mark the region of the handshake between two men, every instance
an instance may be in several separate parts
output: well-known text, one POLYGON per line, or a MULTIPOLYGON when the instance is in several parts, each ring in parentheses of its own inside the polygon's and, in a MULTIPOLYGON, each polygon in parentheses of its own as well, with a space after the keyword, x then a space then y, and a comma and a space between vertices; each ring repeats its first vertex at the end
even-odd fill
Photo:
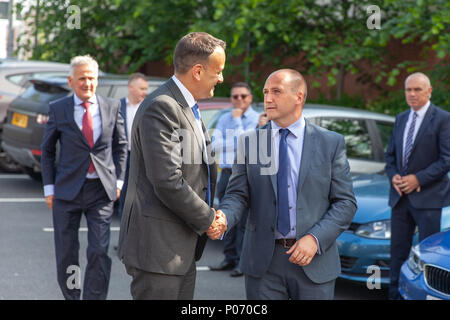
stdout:
POLYGON ((221 238, 226 230, 227 230, 227 220, 225 215, 222 210, 218 210, 216 211, 213 207, 212 209, 215 214, 215 218, 211 225, 207 230, 206 233, 208 237, 212 240, 216 240, 221 238))

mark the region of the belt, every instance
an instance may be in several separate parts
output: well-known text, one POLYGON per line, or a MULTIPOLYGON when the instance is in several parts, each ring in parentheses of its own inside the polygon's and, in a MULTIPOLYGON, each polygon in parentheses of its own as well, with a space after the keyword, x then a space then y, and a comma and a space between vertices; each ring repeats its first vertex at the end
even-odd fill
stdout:
POLYGON ((297 240, 295 239, 286 239, 282 238, 284 239, 276 239, 275 242, 276 244, 280 244, 285 248, 289 248, 293 246, 297 240))

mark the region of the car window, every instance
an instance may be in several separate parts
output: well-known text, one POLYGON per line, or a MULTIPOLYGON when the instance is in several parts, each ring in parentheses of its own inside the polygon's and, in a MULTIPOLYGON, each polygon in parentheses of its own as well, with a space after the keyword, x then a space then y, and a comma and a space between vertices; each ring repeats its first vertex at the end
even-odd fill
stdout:
POLYGON ((30 100, 38 102, 47 102, 58 99, 60 97, 65 96, 68 92, 67 90, 58 86, 51 85, 46 83, 36 83, 32 86, 29 86, 27 90, 22 94, 21 98, 30 100))
POLYGON ((347 149, 347 157, 352 158, 370 160, 374 160, 371 140, 364 120, 350 119, 322 118, 319 125, 331 131, 334 131, 344 135, 347 149))
POLYGON ((124 85, 114 85, 114 89, 111 95, 111 98, 122 99, 120 98, 127 97, 128 95, 128 84, 124 85))
POLYGON ((14 75, 12 75, 5 78, 9 79, 7 80, 17 85, 22 86, 30 76, 30 74, 16 74, 14 75))
POLYGON ((109 85, 103 85, 99 84, 96 90, 96 94, 106 97, 109 97, 110 90, 111 86, 109 85))
POLYGON ((384 122, 380 121, 376 121, 376 125, 380 134, 384 150, 385 152, 389 141, 393 128, 393 123, 384 122))

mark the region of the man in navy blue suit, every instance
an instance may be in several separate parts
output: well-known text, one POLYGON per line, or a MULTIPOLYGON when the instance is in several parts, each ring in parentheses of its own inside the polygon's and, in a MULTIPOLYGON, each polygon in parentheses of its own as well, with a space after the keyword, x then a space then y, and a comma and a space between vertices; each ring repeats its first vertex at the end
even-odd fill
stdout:
POLYGON ((82 212, 87 219, 88 232, 87 263, 83 288, 83 299, 106 299, 111 269, 111 260, 108 255, 111 216, 113 212, 113 203, 120 195, 124 177, 127 152, 127 144, 119 100, 108 99, 95 94, 98 81, 98 63, 89 56, 76 56, 71 61, 71 70, 68 81, 75 94, 49 103, 49 120, 46 126, 42 146, 42 174, 46 203, 53 212, 54 235, 58 282, 65 299, 81 299, 81 285, 77 279, 76 270, 79 270, 79 250, 78 233, 82 212), (59 144, 59 160, 56 159, 58 142, 59 144))
POLYGON ((129 93, 127 97, 120 99, 121 105, 121 113, 124 119, 124 123, 125 131, 128 142, 128 154, 127 158, 126 167, 125 179, 121 194, 119 201, 118 214, 119 218, 121 219, 127 189, 127 185, 129 166, 129 156, 131 148, 130 138, 133 121, 139 106, 144 99, 147 95, 148 87, 148 81, 145 75, 141 73, 134 73, 130 75, 128 82, 128 87, 129 93))
POLYGON ((391 227, 391 255, 389 299, 399 299, 398 286, 399 273, 402 263, 407 259, 411 246, 415 228, 418 228, 420 241, 432 234, 440 231, 441 214, 442 208, 450 205, 449 193, 450 185, 448 174, 450 167, 450 113, 434 105, 430 101, 432 89, 430 81, 424 73, 413 73, 405 80, 405 93, 406 101, 410 108, 397 116, 393 132, 385 154, 386 160, 386 172, 391 182, 389 204, 392 208, 391 227))

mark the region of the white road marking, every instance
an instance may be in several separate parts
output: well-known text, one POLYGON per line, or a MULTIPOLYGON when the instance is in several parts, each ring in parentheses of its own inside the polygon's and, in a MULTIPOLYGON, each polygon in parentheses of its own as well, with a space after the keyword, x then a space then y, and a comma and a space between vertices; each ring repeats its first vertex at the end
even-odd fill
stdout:
POLYGON ((197 266, 196 269, 198 271, 210 271, 210 267, 206 266, 197 266))
POLYGON ((0 203, 15 203, 32 202, 45 202, 45 198, 0 198, 0 203))
POLYGON ((0 174, 0 179, 16 179, 29 180, 32 178, 25 174, 0 174))
MULTIPOLYGON (((54 228, 52 227, 44 227, 43 230, 45 232, 54 232, 54 228)), ((120 231, 120 227, 110 227, 110 231, 115 232, 120 231)), ((87 232, 88 230, 88 228, 86 227, 80 227, 79 230, 79 232, 87 232)))

